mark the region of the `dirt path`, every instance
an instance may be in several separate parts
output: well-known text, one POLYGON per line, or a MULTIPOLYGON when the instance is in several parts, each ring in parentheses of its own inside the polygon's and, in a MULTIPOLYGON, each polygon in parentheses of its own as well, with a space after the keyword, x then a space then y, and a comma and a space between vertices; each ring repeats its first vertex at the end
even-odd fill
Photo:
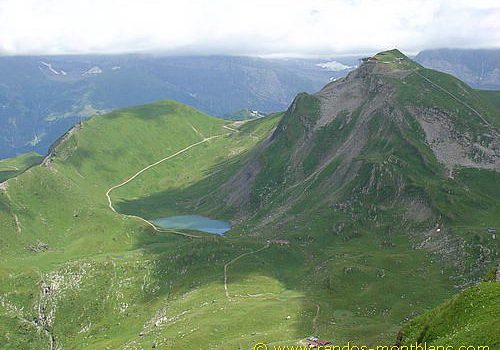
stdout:
POLYGON ((435 83, 428 78, 416 71, 416 74, 428 82, 432 85, 450 96, 458 102, 470 110, 478 116, 484 123, 490 127, 492 127, 490 123, 475 109, 464 102, 446 89, 435 83))
POLYGON ((313 317, 312 326, 313 334, 316 335, 318 334, 317 322, 319 317, 320 312, 320 308, 319 304, 315 304, 316 308, 316 314, 314 318, 313 317))
POLYGON ((143 222, 152 228, 157 232, 173 233, 174 234, 181 235, 186 237, 197 238, 203 238, 203 236, 192 235, 190 234, 171 229, 160 228, 151 222, 141 217, 134 215, 129 215, 123 214, 126 216, 137 219, 143 222))
MULTIPOLYGON (((225 128, 233 132, 238 132, 239 134, 240 130, 238 130, 226 125, 223 125, 223 128, 225 128)), ((243 124, 242 122, 241 124, 243 124)))
POLYGON ((9 210, 14 219, 18 233, 22 233, 22 226, 18 217, 11 206, 14 205, 7 188, 7 182, 5 182, 0 184, 0 190, 3 190, 8 201, 9 201, 10 205, 8 205, 9 210))
POLYGON ((200 137, 205 138, 205 136, 197 129, 189 122, 187 122, 194 132, 200 136, 200 137))
POLYGON ((236 257, 224 265, 224 284, 225 294, 228 299, 231 300, 229 294, 227 280, 228 282, 228 277, 227 273, 229 265, 248 255, 255 254, 265 249, 269 248, 270 244, 268 242, 265 246, 257 250, 245 253, 242 254, 236 257))
MULTIPOLYGON (((193 238, 202 238, 202 236, 198 236, 189 234, 174 230, 160 228, 149 221, 139 216, 133 215, 122 214, 117 211, 114 207, 111 198, 111 192, 127 184, 133 180, 146 171, 158 165, 179 155, 184 153, 192 148, 207 142, 213 139, 229 135, 235 132, 239 132, 240 131, 225 125, 222 126, 232 132, 208 137, 198 142, 192 144, 174 153, 151 164, 143 168, 137 172, 132 176, 119 184, 111 187, 106 191, 105 195, 107 199, 108 206, 114 213, 137 219, 141 221, 149 226, 158 232, 166 232, 180 235, 193 238)), ((196 132, 197 130, 193 128, 196 132)))
MULTIPOLYGON (((224 128, 230 130, 230 133, 212 136, 190 145, 184 148, 141 169, 132 176, 119 184, 111 187, 105 193, 108 203, 108 207, 115 213, 120 214, 114 207, 111 198, 111 192, 129 183, 140 175, 146 171, 159 164, 175 157, 191 149, 212 139, 233 134, 240 131, 229 126, 223 125, 224 128)), ((134 218, 146 224, 158 232, 166 232, 180 235, 193 238, 203 238, 203 236, 197 236, 174 230, 160 228, 149 221, 139 216, 133 215, 121 214, 129 217, 134 218)), ((257 250, 241 254, 224 265, 224 286, 226 297, 230 299, 227 282, 228 278, 227 273, 229 265, 248 255, 255 254, 269 247, 269 242, 265 246, 257 250)))
POLYGON ((106 195, 109 207, 113 212, 118 213, 113 206, 110 196, 111 192, 127 184, 144 172, 157 165, 163 162, 173 158, 187 151, 192 148, 204 143, 212 139, 223 136, 225 135, 217 135, 208 138, 204 138, 204 139, 200 141, 190 145, 180 150, 175 153, 168 156, 145 167, 123 182, 108 189, 105 195, 106 195))

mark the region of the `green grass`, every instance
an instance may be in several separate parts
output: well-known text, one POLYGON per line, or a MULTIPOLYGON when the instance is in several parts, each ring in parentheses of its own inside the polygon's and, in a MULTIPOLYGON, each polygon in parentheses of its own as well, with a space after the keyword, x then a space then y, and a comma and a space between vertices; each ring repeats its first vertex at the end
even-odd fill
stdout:
MULTIPOLYGON (((138 215, 152 219, 177 213, 189 213, 195 211, 199 211, 200 201, 209 201, 211 192, 225 182, 235 172, 241 161, 250 149, 260 140, 266 136, 279 119, 279 115, 245 123, 241 128, 239 132, 223 138, 213 140, 197 147, 195 152, 188 152, 155 167, 148 171, 126 186, 116 190, 112 195, 114 201, 121 212, 138 215), (189 188, 193 185, 197 188, 189 188)), ((230 132, 226 129, 224 133, 230 132)))
POLYGON ((480 90, 476 90, 477 93, 494 106, 497 110, 500 109, 500 91, 480 90))
MULTIPOLYGON (((208 236, 199 242, 166 233, 154 235, 140 222, 114 214, 107 207, 104 193, 108 187, 120 182, 148 164, 207 136, 228 134, 223 121, 205 116, 190 108, 171 102, 162 102, 154 105, 128 109, 84 122, 82 129, 59 146, 49 167, 35 167, 7 184, 7 190, 1 192, 2 252, 0 275, 0 294, 5 302, 1 310, 2 324, 2 348, 43 348, 49 339, 30 322, 36 315, 36 305, 41 303, 55 312, 55 320, 50 326, 50 331, 65 348, 116 348, 135 341, 151 347, 150 341, 179 345, 190 340, 202 348, 217 332, 218 346, 238 345, 242 341, 240 334, 255 333, 254 338, 276 339, 277 335, 294 338, 303 300, 301 292, 287 289, 276 279, 254 271, 253 266, 241 267, 236 264, 230 270, 236 275, 230 277, 231 291, 255 291, 254 282, 258 281, 261 290, 277 293, 281 301, 258 298, 249 302, 243 297, 233 303, 226 300, 222 283, 223 263, 246 251, 262 246, 263 242, 240 242, 208 236), (206 302, 211 305, 153 330, 155 335, 138 336, 158 312, 165 312, 168 318, 206 302), (54 285, 54 296, 42 302, 38 290, 44 284, 54 285), (48 250, 36 253, 27 248, 40 242, 48 244, 48 250), (284 312, 291 312, 296 320, 282 323, 284 312), (190 335, 193 322, 203 329, 190 335), (13 214, 17 215, 22 231, 17 231, 13 214), (221 320, 219 327, 211 321, 214 316, 221 320), (247 281, 238 281, 235 276, 246 276, 247 281)), ((268 134, 280 116, 276 116, 248 123, 241 127, 241 132, 216 139, 150 173, 144 174, 146 179, 153 174, 150 185, 137 180, 122 192, 124 196, 135 191, 160 191, 171 188, 183 188, 206 177, 210 169, 236 162, 257 142, 268 134)), ((217 173, 207 177, 218 180, 217 173)))
POLYGON ((285 176, 293 172, 288 171, 287 167, 290 163, 293 151, 304 139, 305 135, 312 127, 319 117, 320 109, 320 103, 317 97, 303 93, 297 96, 291 106, 285 114, 276 129, 275 134, 276 139, 265 152, 260 155, 263 170, 258 175, 253 187, 251 200, 253 208, 263 207, 267 205, 271 197, 283 190, 286 183, 295 180, 291 178, 285 176))
MULTIPOLYGON (((221 126, 225 122, 206 117, 187 107, 165 102, 156 105, 120 111, 84 122, 82 129, 57 149, 51 166, 32 168, 7 185, 7 191, 0 192, 3 206, 0 216, 3 228, 0 279, 0 294, 8 307, 2 309, 2 343, 6 349, 19 347, 37 349, 46 345, 49 338, 28 322, 36 316, 37 305, 41 302, 49 310, 55 310, 55 318, 49 329, 66 349, 117 347, 129 344, 179 346, 188 342, 199 348, 205 348, 207 343, 220 348, 249 347, 256 342, 295 342, 316 331, 321 335, 345 341, 352 339, 374 342, 379 339, 388 339, 395 333, 400 319, 427 306, 418 303, 430 290, 422 289, 420 293, 408 294, 408 284, 424 285, 429 274, 421 277, 411 272, 411 266, 418 264, 426 267, 436 281, 440 279, 438 268, 428 264, 426 258, 411 251, 401 236, 401 247, 392 252, 381 249, 374 233, 349 241, 325 234, 325 223, 318 221, 315 225, 281 230, 271 227, 254 239, 237 230, 227 238, 207 236, 203 239, 190 239, 166 233, 154 234, 140 222, 112 213, 107 206, 104 194, 107 188, 120 182, 148 164, 201 139, 191 125, 205 136, 229 132, 221 126), (225 297, 223 285, 223 265, 240 254, 263 247, 266 237, 279 234, 289 236, 293 243, 290 248, 273 247, 240 260, 229 266, 229 290, 231 302, 225 297), (39 285, 61 285, 48 300, 40 299, 39 285), (388 293, 381 291, 403 275, 408 273, 408 281, 388 293), (397 261, 398 267, 384 278, 376 278, 377 271, 397 261), (28 249, 40 242, 48 244, 49 250, 35 253, 28 249), (156 315, 164 315, 168 321, 156 327, 149 326, 156 315), (344 268, 359 266, 362 273, 344 276, 344 268), (316 329, 311 328, 317 304, 321 308, 316 329), (22 232, 17 232, 13 212, 18 216, 22 232), (399 301, 404 293, 414 306, 399 301)), ((240 132, 213 140, 144 174, 112 195, 118 208, 153 216, 196 210, 193 200, 222 183, 238 169, 240 163, 255 143, 267 136, 282 116, 277 115, 243 124, 240 132)), ((432 292, 439 300, 449 295, 444 279, 432 292)))
POLYGON ((16 176, 20 174, 29 168, 41 162, 43 158, 42 156, 34 152, 30 152, 32 153, 27 153, 14 158, 4 159, 0 160, 0 183, 8 179, 16 176))
MULTIPOLYGON (((486 233, 486 227, 498 225, 497 212, 500 208, 496 199, 500 188, 494 184, 498 183, 498 173, 494 171, 459 168, 453 181, 441 175, 444 171, 424 141, 423 132, 410 115, 407 119, 411 126, 411 131, 405 134, 404 139, 392 148, 407 154, 399 154, 398 158, 413 166, 407 174, 412 191, 421 194, 440 214, 443 221, 450 225, 453 232, 462 236, 477 236, 484 243, 494 248, 493 244, 486 233), (410 141, 412 147, 408 147, 404 140, 410 141)), ((397 103, 405 109, 419 107, 439 108, 451 117, 457 131, 466 133, 480 143, 486 145, 491 141, 486 134, 489 128, 500 125, 500 115, 490 104, 484 102, 482 94, 450 75, 427 69, 421 69, 417 72, 422 75, 412 74, 401 81, 390 79, 397 89, 397 103), (422 78, 426 77, 439 86, 449 91, 463 102, 460 103, 422 78), (469 107, 474 108, 493 126, 486 125, 469 107)))
POLYGON ((498 335, 498 331, 500 324, 498 318, 498 296, 500 292, 500 284, 496 282, 485 282, 479 285, 472 287, 457 295, 445 303, 416 318, 404 326, 400 335, 402 344, 427 343, 427 346, 433 345, 458 346, 464 345, 487 346, 491 349, 497 349, 500 345, 500 339, 498 335))
POLYGON ((415 62, 411 60, 398 50, 394 48, 393 50, 389 50, 378 53, 373 56, 377 61, 379 63, 385 64, 392 69, 413 69, 418 68, 421 66, 415 62))

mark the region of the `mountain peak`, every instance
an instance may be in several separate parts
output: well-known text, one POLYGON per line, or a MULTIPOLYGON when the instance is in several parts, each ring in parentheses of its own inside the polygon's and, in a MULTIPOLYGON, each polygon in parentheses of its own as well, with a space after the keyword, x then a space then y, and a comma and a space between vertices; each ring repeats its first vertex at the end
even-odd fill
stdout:
MULTIPOLYGON (((356 193, 370 193, 376 196, 391 192, 392 199, 404 197, 416 202, 427 201, 427 197, 404 191, 415 186, 411 173, 418 172, 424 177, 447 181, 464 167, 500 171, 497 129, 489 127, 495 118, 493 112, 478 99, 474 91, 452 77, 445 74, 424 69, 397 50, 389 50, 365 59, 363 64, 344 78, 330 83, 315 95, 301 94, 297 96, 260 152, 235 178, 247 177, 252 193, 246 193, 239 208, 242 217, 253 211, 260 213, 272 210, 279 202, 281 214, 301 205, 304 194, 314 186, 319 190, 312 197, 323 198, 327 206, 339 201, 351 201, 354 186, 356 193), (325 196, 330 188, 335 188, 335 194, 325 196), (374 179, 381 179, 377 185, 374 179)), ((240 193, 239 188, 232 183, 227 186, 228 192, 240 193)), ((427 188, 420 186, 419 193, 426 193, 427 188)), ((276 215, 271 218, 279 223, 280 218, 276 215)))
POLYGON ((408 59, 409 58, 400 51, 401 50, 395 49, 390 49, 392 50, 387 50, 379 52, 374 56, 383 58, 381 57, 400 58, 404 58, 408 59))
POLYGON ((396 48, 391 50, 383 51, 378 53, 373 56, 364 58, 362 59, 365 64, 367 63, 371 65, 374 64, 377 66, 384 65, 384 67, 377 67, 376 71, 405 70, 420 68, 421 66, 409 58, 396 48))

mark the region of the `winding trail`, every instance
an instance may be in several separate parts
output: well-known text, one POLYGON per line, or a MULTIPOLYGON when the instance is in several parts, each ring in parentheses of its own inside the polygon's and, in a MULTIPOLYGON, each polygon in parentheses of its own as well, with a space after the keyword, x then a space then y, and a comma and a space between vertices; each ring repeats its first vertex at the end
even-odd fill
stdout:
MULTIPOLYGON (((143 173, 150 169, 187 151, 197 146, 219 137, 228 136, 235 133, 239 133, 241 131, 224 124, 222 127, 229 130, 229 133, 207 137, 200 141, 192 144, 172 154, 146 166, 124 181, 111 187, 106 191, 105 195, 107 199, 108 206, 114 213, 137 219, 137 220, 141 221, 153 229, 158 232, 166 232, 192 238, 203 238, 203 236, 197 236, 175 230, 161 228, 142 217, 135 215, 123 214, 119 213, 113 205, 111 198, 111 193, 115 190, 129 183, 143 173)), ((248 255, 255 254, 270 247, 270 243, 268 243, 264 246, 257 250, 244 253, 236 257, 224 265, 224 288, 226 297, 230 300, 227 281, 228 281, 228 276, 227 274, 229 266, 240 259, 248 255)), ((191 125, 194 131, 198 131, 191 125)), ((254 296, 261 296, 258 294, 254 296)))
MULTIPOLYGON (((108 189, 105 194, 106 198, 107 198, 108 206, 114 213, 137 219, 141 221, 149 226, 158 232, 166 232, 180 235, 193 238, 202 238, 202 236, 193 235, 178 231, 174 230, 161 228, 157 226, 148 220, 136 215, 122 214, 117 211, 113 205, 111 198, 111 192, 127 184, 133 180, 146 171, 158 165, 179 155, 184 153, 190 149, 216 138, 227 136, 239 131, 228 126, 224 125, 222 127, 231 131, 230 133, 221 134, 205 138, 198 142, 192 144, 176 152, 153 163, 148 165, 137 172, 129 178, 119 184, 113 186, 108 189)), ((196 129, 192 128, 196 131, 196 129)))
MULTIPOLYGON (((106 195, 108 203, 109 208, 115 213, 119 214, 114 207, 111 200, 110 196, 111 192, 127 184, 144 172, 157 165, 163 162, 173 158, 187 151, 192 148, 204 143, 212 139, 223 136, 224 135, 217 135, 208 138, 204 138, 204 139, 200 141, 190 145, 180 150, 175 153, 168 156, 145 167, 137 172, 132 176, 126 180, 119 184, 111 187, 107 190, 106 195)), ((127 216, 132 216, 131 214, 127 216)))
POLYGON ((320 308, 319 304, 315 304, 316 308, 316 314, 312 322, 313 334, 317 335, 318 333, 317 323, 319 316, 320 312, 320 308))
POLYGON ((236 257, 224 265, 224 284, 225 294, 228 299, 231 300, 229 294, 227 281, 228 279, 227 273, 229 265, 248 255, 255 254, 265 249, 269 248, 270 244, 271 243, 267 243, 265 246, 257 250, 244 253, 236 257))

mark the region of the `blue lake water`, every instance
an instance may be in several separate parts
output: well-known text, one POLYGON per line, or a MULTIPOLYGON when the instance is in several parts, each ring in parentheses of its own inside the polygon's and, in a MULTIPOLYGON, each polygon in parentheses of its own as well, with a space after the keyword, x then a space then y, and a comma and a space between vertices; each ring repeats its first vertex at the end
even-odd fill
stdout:
POLYGON ((196 230, 208 233, 222 235, 231 229, 230 224, 224 221, 211 219, 203 216, 197 215, 183 215, 181 216, 174 216, 161 218, 151 221, 155 224, 161 227, 169 229, 183 229, 196 230))

